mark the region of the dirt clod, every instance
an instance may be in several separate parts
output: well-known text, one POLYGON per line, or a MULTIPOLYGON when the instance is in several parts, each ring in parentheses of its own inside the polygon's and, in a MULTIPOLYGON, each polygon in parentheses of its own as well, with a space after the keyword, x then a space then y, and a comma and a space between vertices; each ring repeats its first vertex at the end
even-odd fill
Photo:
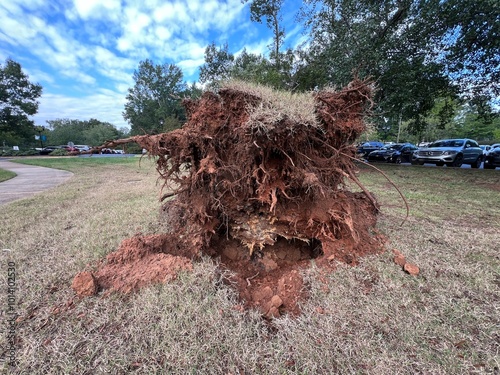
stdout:
POLYGON ((403 269, 408 273, 413 276, 417 276, 419 274, 420 270, 418 266, 414 264, 410 263, 405 263, 403 269))
POLYGON ((394 263, 395 263, 403 268, 406 263, 406 259, 404 255, 400 254, 394 257, 394 263))
POLYGON ((74 279, 72 283, 72 288, 78 296, 91 296, 97 294, 97 284, 95 279, 92 273, 87 271, 84 271, 77 274, 74 279))

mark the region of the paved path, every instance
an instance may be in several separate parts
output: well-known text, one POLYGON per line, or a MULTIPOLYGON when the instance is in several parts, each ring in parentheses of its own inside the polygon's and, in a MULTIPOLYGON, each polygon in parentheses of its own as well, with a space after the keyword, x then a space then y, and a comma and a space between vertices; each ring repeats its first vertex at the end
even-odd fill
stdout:
POLYGON ((11 162, 0 158, 0 168, 12 171, 18 175, 9 180, 0 183, 0 205, 6 204, 19 199, 29 197, 54 187, 68 180, 73 174, 71 172, 43 167, 27 165, 11 162))

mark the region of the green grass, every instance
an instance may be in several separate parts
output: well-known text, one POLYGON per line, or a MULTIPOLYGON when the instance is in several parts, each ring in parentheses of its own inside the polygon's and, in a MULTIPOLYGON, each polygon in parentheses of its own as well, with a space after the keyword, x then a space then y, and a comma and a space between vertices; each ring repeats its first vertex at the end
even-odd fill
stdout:
MULTIPOLYGON (((500 251, 500 172, 480 170, 379 165, 402 191, 411 207, 410 216, 404 225, 400 226, 405 214, 404 204, 383 176, 363 168, 358 176, 382 203, 378 229, 389 238, 388 250, 397 249, 421 268, 420 276, 411 277, 394 264, 391 252, 365 258, 357 268, 339 264, 335 273, 325 275, 313 266, 304 273, 311 295, 302 305, 303 314, 294 319, 285 315, 267 324, 256 311, 240 312, 234 308, 238 303, 235 291, 223 283, 215 261, 207 258, 196 264, 193 272, 183 274, 174 282, 145 288, 132 295, 99 296, 74 300, 70 285, 75 274, 118 247, 120 241, 137 233, 156 233, 162 231, 159 213, 157 175, 150 161, 107 159, 93 161, 70 158, 60 160, 40 158, 29 161, 70 170, 76 175, 65 184, 39 195, 3 206, 0 218, 0 248, 12 250, 0 252, 0 285, 7 285, 7 262, 15 262, 17 275, 16 310, 20 317, 16 328, 19 366, 12 372, 23 374, 144 373, 201 374, 494 374, 499 370, 500 251)), ((0 299, 3 312, 7 309, 7 295, 4 287, 0 299)), ((0 335, 0 346, 5 347, 5 328, 0 335)))
POLYGON ((0 182, 2 182, 10 179, 15 177, 16 175, 15 173, 10 171, 6 170, 0 168, 0 182))
POLYGON ((148 159, 132 156, 134 157, 51 157, 29 158, 15 160, 15 162, 23 164, 34 165, 58 169, 68 170, 73 172, 81 170, 81 168, 114 165, 121 165, 136 166, 139 160, 143 161, 148 159))
MULTIPOLYGON (((424 218, 439 221, 448 218, 452 220, 469 220, 479 226, 485 221, 497 226, 499 225, 500 211, 500 205, 496 204, 500 197, 500 173, 494 170, 464 169, 412 166, 405 165, 401 166, 377 164, 375 166, 382 169, 390 179, 394 181, 403 193, 410 206, 412 217, 424 218), (492 216, 497 218, 491 223, 492 216)), ((360 179, 370 191, 374 191, 377 196, 384 206, 393 210, 397 207, 404 208, 404 203, 396 191, 381 174, 366 166, 362 166, 360 179)))

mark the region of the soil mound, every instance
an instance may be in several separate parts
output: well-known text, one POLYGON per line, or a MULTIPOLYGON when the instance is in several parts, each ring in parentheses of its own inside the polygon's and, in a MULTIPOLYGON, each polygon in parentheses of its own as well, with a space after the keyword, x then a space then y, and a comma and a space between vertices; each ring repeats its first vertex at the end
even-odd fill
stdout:
POLYGON ((265 316, 276 316, 283 312, 298 313, 298 302, 307 292, 299 271, 314 259, 320 267, 330 267, 336 261, 354 264, 360 256, 381 251, 383 239, 373 234, 378 208, 376 200, 356 179, 354 142, 366 128, 364 119, 370 108, 372 91, 370 82, 355 80, 341 91, 323 91, 311 94, 295 95, 240 83, 230 83, 216 92, 205 92, 200 100, 183 100, 189 119, 181 129, 157 135, 139 136, 107 143, 102 148, 134 141, 156 158, 157 169, 163 182, 163 218, 171 229, 170 233, 154 236, 139 236, 126 240, 116 252, 112 253, 93 276, 99 290, 130 291, 152 282, 161 282, 173 278, 178 270, 191 268, 191 260, 205 254, 219 258, 222 266, 234 271, 234 275, 228 282, 238 286, 243 306, 258 306, 265 316), (345 187, 346 178, 361 186, 362 193, 351 192, 345 187))

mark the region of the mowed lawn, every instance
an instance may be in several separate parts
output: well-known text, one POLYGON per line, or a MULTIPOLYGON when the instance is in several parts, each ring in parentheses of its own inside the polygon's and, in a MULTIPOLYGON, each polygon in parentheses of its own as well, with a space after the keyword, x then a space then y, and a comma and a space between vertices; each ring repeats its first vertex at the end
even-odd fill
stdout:
POLYGON ((313 263, 304 274, 310 293, 302 305, 303 312, 297 319, 286 316, 270 321, 263 320, 257 311, 239 312, 236 292, 222 281, 216 260, 206 258, 171 283, 151 286, 131 295, 116 294, 76 299, 71 288, 72 279, 81 270, 94 267, 96 262, 117 248, 121 241, 138 233, 157 233, 163 230, 159 217, 161 183, 151 161, 145 158, 40 158, 24 160, 29 163, 70 170, 75 174, 67 183, 33 197, 0 207, 0 249, 0 272, 0 308, 4 317, 18 316, 14 327, 2 318, 0 369, 22 374, 345 374, 494 374, 500 372, 500 171, 409 166, 378 165, 404 194, 410 206, 410 217, 401 225, 406 215, 404 203, 391 185, 382 175, 365 166, 360 167, 359 178, 381 203, 381 214, 377 228, 389 238, 386 253, 365 258, 355 267, 339 264, 335 273, 321 275, 313 263), (421 267, 419 276, 410 276, 393 262, 392 249, 400 250, 409 261, 421 267), (9 367, 9 333, 13 333, 17 367, 9 367), (8 294, 8 268, 15 268, 15 291, 8 294))
POLYGON ((6 170, 0 168, 0 182, 2 182, 12 178, 16 176, 17 175, 13 172, 6 170))

